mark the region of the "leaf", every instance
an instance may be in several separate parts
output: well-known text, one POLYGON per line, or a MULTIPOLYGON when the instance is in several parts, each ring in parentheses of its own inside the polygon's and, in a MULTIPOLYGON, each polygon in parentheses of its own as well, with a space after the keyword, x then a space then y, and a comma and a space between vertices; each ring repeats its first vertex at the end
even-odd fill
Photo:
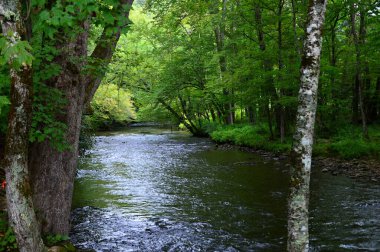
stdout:
POLYGON ((112 15, 112 14, 108 12, 104 12, 103 15, 104 20, 106 24, 113 24, 113 23, 115 19, 112 15))
POLYGON ((0 115, 2 111, 2 108, 8 105, 10 105, 10 102, 8 97, 6 96, 0 96, 0 115))

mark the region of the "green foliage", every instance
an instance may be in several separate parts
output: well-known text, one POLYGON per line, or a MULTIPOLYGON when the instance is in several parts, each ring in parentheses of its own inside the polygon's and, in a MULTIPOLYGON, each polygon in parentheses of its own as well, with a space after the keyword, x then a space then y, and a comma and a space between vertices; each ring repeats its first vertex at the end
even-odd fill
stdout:
POLYGON ((3 235, 5 236, 0 236, 0 251, 8 251, 6 252, 13 251, 17 251, 17 244, 16 237, 13 231, 9 226, 4 234, 3 235))
POLYGON ((16 38, 14 34, 7 34, 6 38, 0 35, 0 65, 11 64, 13 69, 18 69, 23 66, 29 65, 30 66, 32 65, 33 57, 31 53, 32 49, 31 45, 27 41, 23 41, 18 38, 16 38))
POLYGON ((18 251, 17 248, 17 244, 15 235, 13 231, 9 225, 8 225, 6 212, 0 212, 0 252, 4 251, 5 252, 18 251))
POLYGON ((361 128, 357 126, 347 125, 349 126, 342 127, 337 132, 332 138, 327 140, 325 139, 317 140, 313 153, 320 156, 327 156, 340 157, 345 159, 362 158, 375 158, 379 159, 380 155, 380 131, 379 127, 370 127, 369 130, 372 137, 370 141, 366 140, 362 138, 361 128))
POLYGON ((53 235, 51 234, 44 237, 43 236, 44 243, 46 246, 51 247, 53 246, 62 244, 62 242, 65 242, 70 240, 70 238, 66 235, 57 234, 53 235))
POLYGON ((6 96, 0 96, 0 114, 2 113, 2 109, 5 107, 7 107, 10 103, 9 98, 6 96))
POLYGON ((267 127, 264 125, 234 125, 232 126, 228 126, 220 127, 215 130, 210 134, 212 139, 217 142, 222 143, 229 143, 237 145, 242 146, 250 147, 256 149, 261 149, 278 153, 290 151, 290 143, 285 143, 281 144, 280 142, 272 141, 269 140, 269 133, 267 127))
POLYGON ((35 97, 33 108, 33 118, 32 122, 30 135, 29 140, 32 142, 36 141, 38 142, 42 142, 48 139, 54 148, 60 151, 68 150, 70 147, 66 140, 66 134, 67 126, 63 123, 58 120, 57 116, 63 116, 64 114, 66 103, 67 103, 61 92, 57 89, 41 85, 38 90, 39 95, 35 97))
MULTIPOLYGON (((329 140, 321 139, 317 139, 313 151, 313 156, 327 156, 338 157, 346 159, 361 158, 367 157, 374 158, 380 157, 380 132, 378 128, 370 128, 370 129, 375 137, 369 142, 361 138, 361 131, 360 127, 346 127, 341 130, 335 137, 329 140)), ((267 126, 263 125, 251 126, 253 125, 243 125, 223 126, 219 125, 211 130, 210 135, 213 140, 219 143, 229 143, 241 146, 245 146, 257 149, 265 150, 278 153, 290 153, 291 141, 289 138, 285 143, 281 143, 278 141, 270 141, 267 126)))
POLYGON ((380 152, 380 150, 379 143, 369 142, 365 141, 361 139, 360 140, 352 139, 347 139, 343 140, 339 140, 338 142, 332 142, 329 148, 331 155, 337 154, 338 156, 349 159, 370 156, 374 157, 379 156, 380 152))
MULTIPOLYGON (((138 6, 131 14, 132 26, 121 13, 132 6, 121 6, 118 0, 78 0, 60 1, 32 0, 31 4, 32 38, 28 43, 23 40, 13 45, 9 39, 13 34, 0 35, 0 133, 6 132, 7 113, 9 109, 9 60, 18 67, 33 62, 34 100, 34 115, 30 140, 39 142, 48 140, 59 150, 68 149, 65 139, 66 126, 59 121, 64 115, 66 100, 56 89, 45 87, 44 83, 54 87, 54 79, 63 70, 59 64, 62 55, 70 54, 67 64, 75 66, 87 62, 92 64, 84 66, 83 73, 107 74, 92 104, 93 113, 84 120, 87 128, 107 128, 115 124, 124 124, 133 120, 148 121, 168 121, 180 124, 193 132, 204 132, 213 133, 216 139, 253 147, 280 151, 289 149, 295 121, 299 80, 300 50, 302 46, 307 10, 303 3, 295 1, 294 10, 291 4, 285 3, 282 7, 280 15, 278 2, 245 0, 237 1, 214 1, 192 0, 175 1, 171 0, 147 1, 145 7, 141 7, 145 1, 137 1, 138 6), (115 34, 114 24, 121 24, 129 33, 122 35, 111 63, 107 68, 107 62, 95 62, 86 57, 62 51, 62 44, 73 41, 86 29, 81 23, 85 20, 90 25, 88 55, 92 52, 104 29, 109 34, 115 34), (232 115, 239 123, 254 122, 259 126, 235 126, 231 128, 219 126, 228 123, 227 117, 232 115), (285 144, 280 144, 281 114, 285 117, 285 144), (261 18, 256 15, 258 10, 261 18)), ((351 31, 350 4, 339 0, 329 4, 325 23, 318 99, 317 136, 327 141, 318 141, 314 153, 335 153, 340 156, 351 157, 357 155, 376 155, 376 145, 361 140, 360 117, 353 112, 359 105, 355 98, 355 83, 357 59, 351 31), (350 151, 349 146, 357 142, 350 151)), ((379 13, 378 4, 357 2, 356 7, 357 17, 364 13, 364 29, 359 29, 362 21, 357 18, 354 24, 358 32, 365 31, 360 47, 362 65, 360 69, 363 82, 363 103, 370 125, 378 125, 380 121, 380 98, 377 81, 380 75, 379 26, 379 13)), ((377 129, 369 132, 373 143, 377 143, 377 129)))
POLYGON ((123 125, 134 120, 135 118, 135 113, 131 99, 130 94, 122 88, 120 88, 114 84, 103 84, 98 89, 91 104, 92 114, 88 118, 89 122, 93 129, 103 129, 111 127, 117 125, 123 125))

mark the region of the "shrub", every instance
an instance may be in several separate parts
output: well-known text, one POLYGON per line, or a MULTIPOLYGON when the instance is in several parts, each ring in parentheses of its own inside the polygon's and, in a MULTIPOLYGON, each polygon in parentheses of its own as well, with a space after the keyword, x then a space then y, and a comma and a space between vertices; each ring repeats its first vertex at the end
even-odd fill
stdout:
POLYGON ((5 251, 18 251, 17 246, 16 238, 14 233, 12 229, 9 226, 7 220, 7 216, 5 212, 0 212, 0 252, 5 251))
POLYGON ((356 158, 367 156, 374 156, 379 153, 380 153, 380 147, 376 144, 372 142, 367 142, 363 140, 359 139, 358 140, 354 139, 344 139, 339 141, 331 143, 330 148, 331 152, 340 156, 347 159, 356 158))

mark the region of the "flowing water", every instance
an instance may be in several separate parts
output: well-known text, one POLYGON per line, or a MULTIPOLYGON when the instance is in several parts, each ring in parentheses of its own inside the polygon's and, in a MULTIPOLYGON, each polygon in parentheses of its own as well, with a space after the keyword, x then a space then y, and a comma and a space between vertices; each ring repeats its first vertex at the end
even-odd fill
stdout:
MULTIPOLYGON (((72 219, 73 228, 71 234, 72 242, 81 248, 99 251, 273 251, 286 251, 286 203, 289 176, 285 164, 278 161, 269 161, 257 155, 234 150, 218 150, 213 143, 206 139, 193 138, 184 133, 174 132, 151 128, 138 128, 122 132, 114 132, 97 136, 95 145, 81 158, 75 185, 72 219)), ((312 176, 310 212, 310 228, 312 251, 380 251, 380 185, 374 182, 358 182, 347 178, 314 172, 312 176)))

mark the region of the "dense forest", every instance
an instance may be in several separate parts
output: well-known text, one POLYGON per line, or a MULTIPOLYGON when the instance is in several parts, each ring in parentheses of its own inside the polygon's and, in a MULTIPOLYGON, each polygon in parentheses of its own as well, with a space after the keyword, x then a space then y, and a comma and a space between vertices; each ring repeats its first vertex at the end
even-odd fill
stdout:
POLYGON ((290 152, 293 144, 294 167, 301 167, 301 159, 297 157, 297 148, 310 155, 314 138, 314 155, 335 156, 346 159, 359 158, 379 159, 380 150, 380 2, 376 0, 341 0, 327 1, 283 0, 274 1, 260 0, 162 0, 158 1, 104 0, 57 1, 53 0, 4 0, 0 5, 1 34, 0 39, 0 154, 3 163, 0 173, 1 182, 6 180, 8 207, 21 251, 43 251, 44 247, 40 234, 68 234, 73 186, 76 171, 80 139, 85 147, 92 132, 126 126, 138 122, 157 122, 176 126, 198 137, 211 137, 215 142, 228 143, 276 152, 290 152), (311 134, 311 138, 306 141, 296 137, 302 124, 311 134), (314 103, 318 103, 315 114, 302 115, 302 108, 314 103), (310 86, 303 83, 309 70, 313 73, 310 86), (313 136, 314 121, 303 124, 303 120, 315 120, 315 132, 313 136), (302 94, 312 95, 302 103, 302 94))
MULTIPOLYGON (((301 58, 308 3, 300 1, 226 1, 212 4, 202 1, 160 1, 156 3, 152 1, 141 7, 136 7, 131 17, 133 25, 127 35, 121 38, 102 85, 109 85, 109 95, 117 87, 134 95, 124 94, 124 101, 131 99, 130 109, 119 114, 99 96, 95 98, 92 106, 94 113, 89 119, 96 124, 103 116, 109 124, 113 121, 158 121, 179 124, 195 135, 202 136, 211 134, 214 139, 221 142, 230 141, 244 145, 278 151, 289 150, 296 117, 301 58), (130 110, 137 111, 136 118, 130 110)), ((379 33, 378 2, 335 1, 328 4, 323 36, 323 49, 321 61, 321 72, 318 95, 318 111, 316 120, 317 154, 325 155, 331 152, 347 158, 358 157, 362 155, 376 156, 379 150, 375 143, 378 138, 378 128, 380 111, 380 86, 378 58, 378 43, 379 33)), ((114 104, 121 99, 116 98, 114 104)))

